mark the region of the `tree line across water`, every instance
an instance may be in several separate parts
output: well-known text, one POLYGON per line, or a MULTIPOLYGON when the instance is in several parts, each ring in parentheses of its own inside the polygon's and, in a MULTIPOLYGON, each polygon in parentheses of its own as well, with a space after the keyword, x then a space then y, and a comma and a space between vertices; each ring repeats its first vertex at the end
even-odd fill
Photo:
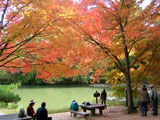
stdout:
MULTIPOLYGON (((54 84, 90 84, 91 78, 90 79, 89 75, 85 75, 81 76, 81 75, 69 77, 69 78, 64 77, 58 78, 46 79, 48 80, 42 81, 44 80, 36 77, 37 72, 35 71, 31 71, 25 74, 21 71, 17 73, 13 73, 6 71, 0 70, 0 84, 4 84, 5 85, 13 83, 21 83, 23 85, 44 85, 49 84, 47 85, 54 84)), ((105 81, 106 80, 102 80, 101 83, 104 83, 105 81)))

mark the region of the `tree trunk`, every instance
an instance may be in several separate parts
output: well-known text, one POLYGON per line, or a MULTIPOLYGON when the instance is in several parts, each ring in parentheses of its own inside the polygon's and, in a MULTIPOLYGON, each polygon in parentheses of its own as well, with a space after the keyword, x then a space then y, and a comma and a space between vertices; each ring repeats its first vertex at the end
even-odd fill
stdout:
POLYGON ((131 86, 130 75, 129 77, 128 73, 125 74, 126 82, 127 89, 128 101, 128 114, 131 113, 136 112, 136 108, 134 106, 132 94, 132 90, 131 86))
POLYGON ((128 114, 135 112, 136 112, 136 108, 134 106, 132 92, 131 82, 130 75, 130 68, 129 61, 129 57, 127 49, 127 46, 125 46, 124 50, 125 54, 126 66, 124 75, 125 75, 127 89, 128 99, 128 114))

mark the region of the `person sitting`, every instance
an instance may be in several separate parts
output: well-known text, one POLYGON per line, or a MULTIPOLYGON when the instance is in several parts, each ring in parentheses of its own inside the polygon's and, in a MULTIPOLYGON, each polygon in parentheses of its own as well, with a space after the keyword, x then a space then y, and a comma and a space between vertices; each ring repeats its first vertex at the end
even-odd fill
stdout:
POLYGON ((52 117, 48 117, 48 112, 46 108, 45 109, 46 103, 47 102, 42 102, 41 107, 40 106, 37 110, 36 116, 37 120, 52 120, 52 117))
POLYGON ((33 100, 31 100, 28 107, 27 108, 27 115, 33 117, 31 118, 36 119, 34 118, 35 116, 35 112, 33 107, 35 103, 35 101, 33 100))
MULTIPOLYGON (((79 110, 79 106, 77 102, 74 100, 72 100, 70 107, 70 111, 78 111, 79 110)), ((71 115, 72 117, 72 112, 71 115)))
POLYGON ((24 108, 21 108, 19 112, 18 117, 22 118, 27 116, 25 112, 24 108))

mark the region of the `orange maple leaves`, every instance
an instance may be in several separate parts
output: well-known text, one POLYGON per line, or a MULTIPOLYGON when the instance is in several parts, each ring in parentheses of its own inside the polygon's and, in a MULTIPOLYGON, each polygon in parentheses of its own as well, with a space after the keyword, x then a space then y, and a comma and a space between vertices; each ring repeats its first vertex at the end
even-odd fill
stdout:
POLYGON ((92 76, 96 77, 102 74, 110 63, 117 63, 121 67, 119 60, 124 57, 124 45, 127 45, 129 54, 137 55, 136 48, 145 48, 146 44, 150 43, 152 36, 151 31, 158 30, 159 26, 151 26, 157 18, 156 16, 148 17, 146 16, 151 16, 151 13, 146 13, 155 7, 152 5, 144 11, 137 7, 135 1, 130 2, 130 0, 125 1, 124 5, 119 1, 111 2, 110 0, 104 1, 87 1, 83 0, 79 3, 74 3, 70 1, 66 0, 62 2, 57 0, 55 1, 45 0, 31 1, 32 4, 22 1, 25 9, 19 9, 16 3, 18 14, 12 12, 6 15, 6 20, 11 20, 4 29, 1 29, 0 50, 0 63, 1 67, 5 67, 15 72, 17 68, 22 68, 22 72, 27 72, 31 69, 35 69, 38 73, 37 77, 46 78, 50 78, 64 76, 68 77, 80 74, 86 74, 96 68, 97 72, 92 76), (134 46, 136 42, 137 44, 139 47, 134 46), (16 19, 11 19, 14 15, 16 19), (110 62, 106 62, 108 58, 110 62))

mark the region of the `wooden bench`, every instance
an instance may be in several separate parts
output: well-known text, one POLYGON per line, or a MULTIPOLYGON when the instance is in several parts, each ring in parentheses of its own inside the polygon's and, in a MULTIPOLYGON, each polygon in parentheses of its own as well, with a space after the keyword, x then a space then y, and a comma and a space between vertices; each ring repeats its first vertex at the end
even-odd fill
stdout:
POLYGON ((74 117, 76 117, 78 115, 83 116, 81 117, 87 118, 89 115, 89 113, 81 111, 71 111, 69 112, 73 113, 74 117))
POLYGON ((19 118, 18 115, 19 114, 8 114, 6 115, 0 115, 0 120, 32 120, 32 117, 28 116, 27 116, 23 118, 19 118))

